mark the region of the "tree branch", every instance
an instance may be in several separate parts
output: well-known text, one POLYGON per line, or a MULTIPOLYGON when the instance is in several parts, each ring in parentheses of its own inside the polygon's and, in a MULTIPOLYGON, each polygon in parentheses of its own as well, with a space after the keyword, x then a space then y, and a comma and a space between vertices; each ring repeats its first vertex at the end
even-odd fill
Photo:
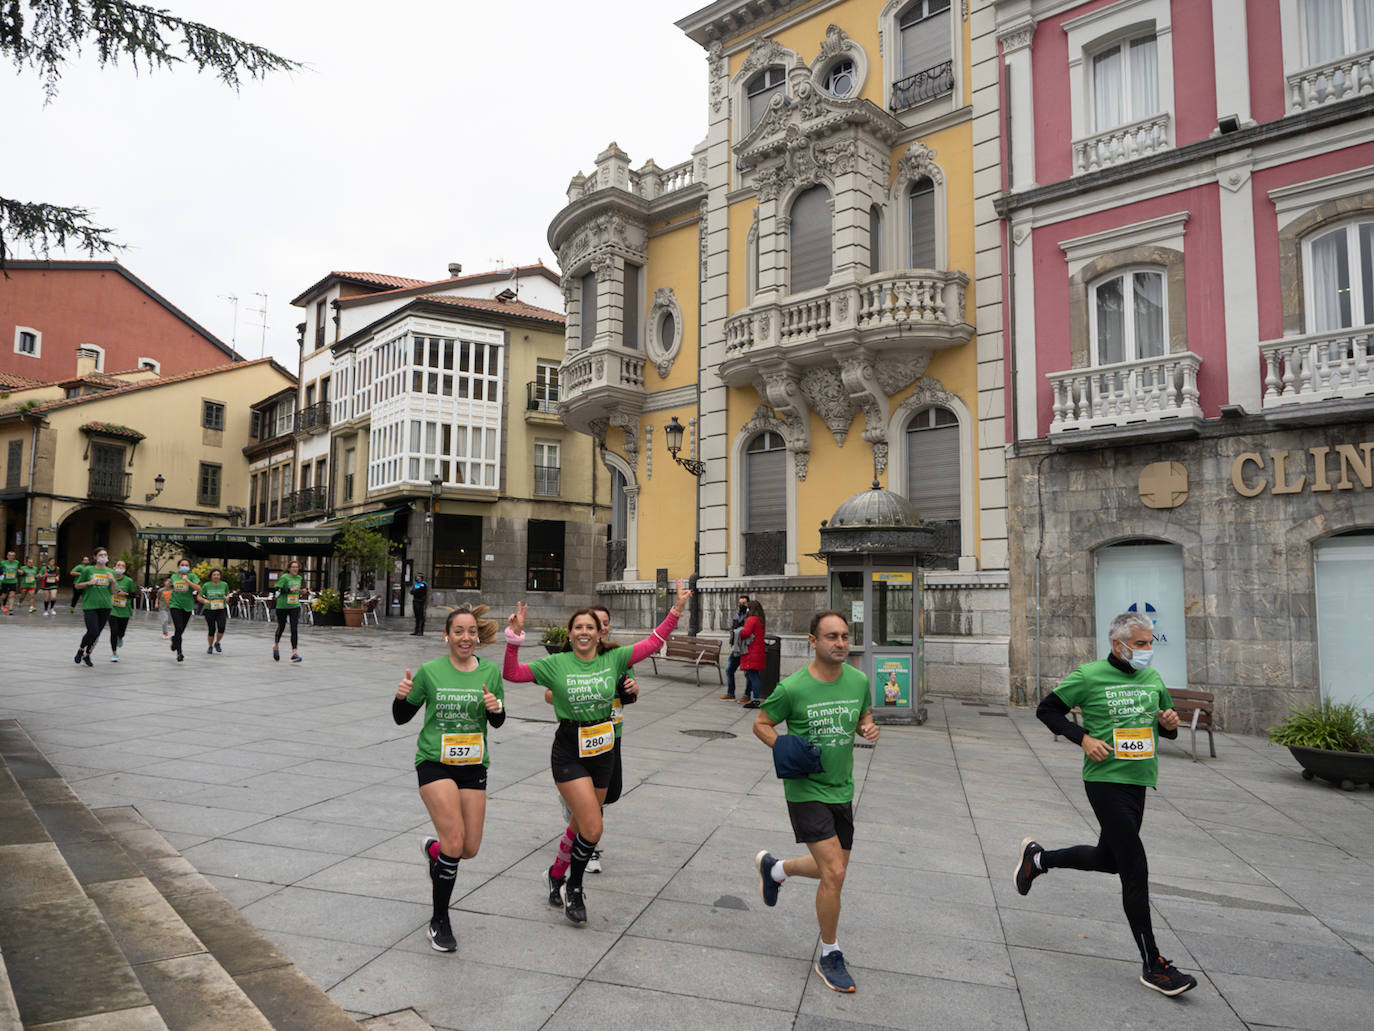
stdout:
POLYGON ((123 245, 111 240, 112 229, 94 224, 87 209, 42 203, 28 203, 0 197, 0 273, 4 270, 9 253, 15 242, 23 242, 36 254, 46 257, 51 247, 64 248, 70 246, 85 251, 92 256, 99 252, 123 250, 123 245))

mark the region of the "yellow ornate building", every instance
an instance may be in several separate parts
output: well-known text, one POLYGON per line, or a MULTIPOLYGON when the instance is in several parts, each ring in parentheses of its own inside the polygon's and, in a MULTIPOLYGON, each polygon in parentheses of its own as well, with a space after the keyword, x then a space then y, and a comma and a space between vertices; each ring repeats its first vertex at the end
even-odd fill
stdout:
POLYGON ((922 629, 931 684, 962 693, 1005 697, 1007 628, 1004 410, 997 217, 990 202, 999 192, 996 48, 988 5, 929 0, 720 0, 677 23, 707 53, 707 134, 687 162, 662 169, 651 159, 637 168, 614 143, 597 156, 591 175, 576 174, 548 233, 562 270, 568 322, 562 376, 565 423, 600 440, 614 490, 611 549, 624 546, 624 573, 600 589, 622 618, 646 624, 655 610, 655 579, 698 572, 699 624, 706 633, 726 626, 738 592, 762 598, 771 631, 796 640, 815 608, 843 600, 846 592, 819 557, 820 528, 842 502, 877 482, 913 502, 939 542, 917 564, 927 570, 922 629), (683 428, 681 453, 672 454, 674 422, 683 428))

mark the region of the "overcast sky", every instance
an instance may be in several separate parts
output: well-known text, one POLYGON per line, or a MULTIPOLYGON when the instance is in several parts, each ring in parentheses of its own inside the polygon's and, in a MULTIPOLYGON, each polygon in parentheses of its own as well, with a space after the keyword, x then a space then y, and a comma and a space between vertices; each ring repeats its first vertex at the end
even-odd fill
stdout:
POLYGON ((245 357, 258 358, 262 345, 259 291, 267 293, 266 351, 296 371, 295 325, 305 316, 288 301, 331 270, 372 271, 437 280, 455 260, 468 272, 554 259, 545 240, 548 223, 566 202, 566 183, 614 139, 637 166, 651 156, 663 167, 685 160, 706 131, 706 54, 672 24, 705 3, 676 0, 593 0, 589 3, 406 0, 378 3, 349 0, 158 0, 157 4, 306 64, 306 69, 244 84, 239 94, 190 68, 138 74, 126 66, 100 71, 91 48, 68 65, 56 98, 46 106, 37 75, 0 69, 0 97, 6 158, 0 166, 0 196, 86 207, 129 248, 117 256, 127 268, 227 343, 235 333, 231 295, 238 295, 237 345, 245 357))

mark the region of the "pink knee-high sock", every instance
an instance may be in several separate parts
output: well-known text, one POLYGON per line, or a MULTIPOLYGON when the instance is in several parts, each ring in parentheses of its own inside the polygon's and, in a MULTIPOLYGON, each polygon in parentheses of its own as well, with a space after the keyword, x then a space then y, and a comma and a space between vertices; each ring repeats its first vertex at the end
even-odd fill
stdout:
POLYGON ((559 842, 556 859, 553 864, 552 871, 553 876, 557 878, 565 875, 570 864, 572 846, 575 834, 569 825, 559 842))

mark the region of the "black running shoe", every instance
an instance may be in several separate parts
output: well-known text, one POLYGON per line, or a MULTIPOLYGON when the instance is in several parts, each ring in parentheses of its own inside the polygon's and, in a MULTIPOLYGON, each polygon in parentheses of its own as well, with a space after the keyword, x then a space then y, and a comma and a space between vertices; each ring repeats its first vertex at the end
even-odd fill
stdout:
POLYGON ((1037 857, 1045 851, 1038 843, 1028 836, 1021 843, 1020 855, 1014 875, 1015 885, 1018 893, 1024 896, 1029 893, 1032 882, 1044 872, 1036 866, 1035 861, 1037 857))
POLYGON ((444 952, 456 952, 456 940, 452 931, 450 921, 446 915, 431 920, 427 933, 434 950, 444 952))
POLYGON ((176 654, 176 658, 178 662, 184 661, 184 656, 182 652, 178 651, 176 654))
POLYGON ((833 991, 844 993, 853 993, 856 989, 855 982, 848 972, 841 952, 836 950, 818 959, 814 966, 815 970, 827 987, 833 991))
POLYGON ((88 667, 93 667, 93 662, 90 655, 89 650, 84 653, 83 660, 84 664, 88 667))
POLYGON ((546 872, 546 881, 548 888, 548 897, 549 905, 553 907, 559 907, 563 906, 562 889, 566 881, 566 874, 562 877, 555 877, 552 872, 552 866, 546 872))
POLYGON ((776 905, 780 884, 772 876, 772 869, 777 860, 773 855, 765 850, 757 853, 754 859, 754 865, 759 875, 759 891, 760 897, 766 906, 772 907, 776 905))
POLYGON ((580 886, 565 885, 563 890, 564 898, 564 909, 565 915, 570 922, 577 923, 585 923, 587 919, 585 906, 584 889, 580 886))
POLYGON ((1143 985, 1167 996, 1174 997, 1182 994, 1196 987, 1198 982, 1193 976, 1180 972, 1166 959, 1157 956, 1156 961, 1143 970, 1140 980, 1143 985))
POLYGON ((75 655, 74 659, 74 663, 79 665, 82 661, 84 650, 79 648, 75 655))

